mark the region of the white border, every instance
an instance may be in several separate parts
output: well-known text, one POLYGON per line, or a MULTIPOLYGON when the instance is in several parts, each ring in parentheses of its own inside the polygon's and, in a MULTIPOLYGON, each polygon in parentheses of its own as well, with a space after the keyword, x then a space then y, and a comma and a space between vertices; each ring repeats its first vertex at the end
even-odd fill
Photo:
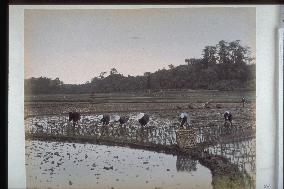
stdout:
POLYGON ((277 68, 278 58, 276 57, 278 53, 277 30, 279 26, 279 6, 257 6, 256 39, 256 128, 256 137, 257 141, 256 148, 256 188, 272 188, 270 189, 276 188, 275 161, 276 148, 275 144, 276 140, 277 118, 277 92, 278 88, 277 83, 277 68))
POLYGON ((268 185, 271 188, 276 188, 275 161, 276 147, 275 149, 276 135, 277 105, 275 101, 277 94, 276 84, 277 62, 276 54, 277 46, 276 39, 277 29, 279 22, 279 6, 275 5, 257 5, 259 6, 250 5, 204 6, 196 6, 182 5, 170 6, 166 5, 156 6, 143 5, 139 6, 126 5, 122 6, 115 6, 111 5, 105 6, 74 6, 70 5, 48 6, 35 5, 31 6, 25 5, 9 5, 9 87, 8 110, 8 188, 25 188, 26 184, 25 175, 24 135, 23 124, 23 108, 24 99, 23 92, 24 70, 24 9, 117 9, 152 8, 185 8, 218 7, 256 7, 256 65, 256 76, 257 80, 256 85, 256 122, 257 128, 256 135, 257 139, 256 152, 257 157, 256 160, 257 173, 256 178, 256 188, 264 188, 264 185, 268 185))
MULTIPOLYGON (((279 89, 278 98, 278 143, 277 149, 278 151, 277 158, 278 166, 277 175, 278 173, 277 180, 278 188, 283 188, 283 69, 284 69, 283 65, 284 51, 283 52, 284 44, 284 26, 283 24, 283 28, 279 29, 278 33, 279 35, 279 64, 278 71, 279 69, 278 76, 278 85, 279 89)), ((283 13, 282 18, 284 18, 284 11, 283 13)))
POLYGON ((22 8, 13 6, 14 7, 9 9, 9 52, 8 93, 8 188, 25 188, 26 184, 25 159, 25 153, 24 126, 24 69, 24 16, 22 8))

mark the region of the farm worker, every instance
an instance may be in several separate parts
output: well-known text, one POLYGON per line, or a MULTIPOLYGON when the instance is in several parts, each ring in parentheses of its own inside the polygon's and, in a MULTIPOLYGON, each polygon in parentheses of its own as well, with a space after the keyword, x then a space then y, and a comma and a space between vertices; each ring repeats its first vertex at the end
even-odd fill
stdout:
POLYGON ((101 115, 98 117, 102 120, 100 120, 103 124, 104 125, 108 125, 110 121, 110 115, 108 114, 103 114, 105 115, 101 115))
POLYGON ((180 117, 181 123, 180 127, 186 128, 187 127, 185 126, 190 127, 190 121, 189 114, 184 112, 180 114, 180 117))
POLYGON ((232 126, 232 121, 233 117, 231 113, 229 111, 225 111, 224 116, 225 120, 226 121, 224 122, 229 121, 232 126))
POLYGON ((241 103, 242 101, 243 106, 243 108, 246 101, 245 97, 242 97, 241 103))
POLYGON ((69 122, 73 121, 72 133, 74 134, 75 130, 75 124, 79 122, 78 121, 82 118, 81 117, 80 113, 76 112, 69 112, 69 122))
POLYGON ((120 123, 120 127, 121 126, 126 123, 129 119, 127 116, 117 116, 119 115, 115 116, 114 120, 115 122, 119 122, 120 123))
POLYGON ((149 120, 149 115, 144 113, 139 113, 137 117, 138 121, 142 127, 143 126, 144 126, 148 124, 149 120))

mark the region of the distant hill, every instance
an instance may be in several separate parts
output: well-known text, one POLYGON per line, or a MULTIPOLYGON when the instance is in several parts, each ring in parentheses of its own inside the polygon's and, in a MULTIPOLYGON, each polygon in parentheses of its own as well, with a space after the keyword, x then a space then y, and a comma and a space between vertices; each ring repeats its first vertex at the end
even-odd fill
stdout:
POLYGON ((98 77, 94 77, 91 81, 84 84, 74 85, 76 84, 65 84, 58 78, 54 79, 43 77, 25 79, 25 93, 30 94, 80 93, 100 93, 115 92, 138 91, 145 91, 169 89, 193 89, 216 90, 255 90, 255 74, 256 68, 253 62, 254 58, 250 57, 249 47, 244 47, 241 45, 239 40, 230 42, 221 41, 215 46, 207 46, 203 49, 203 53, 201 59, 185 59, 186 64, 182 64, 178 66, 168 65, 169 69, 160 69, 154 72, 147 72, 142 76, 124 76, 117 72, 116 68, 112 68, 109 75, 105 76, 107 72, 102 72, 98 77))

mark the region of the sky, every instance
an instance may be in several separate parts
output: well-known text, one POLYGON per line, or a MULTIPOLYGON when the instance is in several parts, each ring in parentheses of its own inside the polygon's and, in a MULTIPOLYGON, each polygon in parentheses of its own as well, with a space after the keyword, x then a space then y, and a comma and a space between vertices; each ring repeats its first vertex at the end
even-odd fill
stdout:
POLYGON ((78 9, 60 10, 43 10, 35 9, 25 10, 24 27, 24 48, 25 78, 44 76, 54 79, 58 76, 65 84, 82 84, 97 76, 104 71, 109 72, 114 66, 122 75, 142 75, 146 72, 153 72, 163 68, 167 69, 169 64, 178 65, 185 64, 185 58, 200 58, 204 47, 208 45, 215 45, 221 40, 231 41, 236 40, 241 40, 241 44, 251 48, 252 56, 255 57, 256 20, 255 13, 255 8, 176 8, 168 9, 164 8, 154 9, 98 9, 82 10, 78 9))

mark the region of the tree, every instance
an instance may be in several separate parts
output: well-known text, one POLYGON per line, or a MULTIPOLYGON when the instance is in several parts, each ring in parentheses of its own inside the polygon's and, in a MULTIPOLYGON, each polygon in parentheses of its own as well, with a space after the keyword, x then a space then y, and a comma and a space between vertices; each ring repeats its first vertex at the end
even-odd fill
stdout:
POLYGON ((151 90, 176 89, 207 89, 230 90, 234 90, 240 88, 246 88, 251 90, 255 90, 255 64, 248 64, 254 60, 250 55, 249 47, 243 46, 239 40, 228 42, 223 40, 214 46, 205 46, 202 52, 202 56, 199 58, 184 59, 187 65, 183 64, 175 67, 173 64, 168 65, 169 69, 160 69, 152 73, 150 72, 145 72, 143 76, 133 76, 129 75, 126 77, 121 74, 114 68, 109 71, 110 75, 106 77, 107 72, 101 72, 98 76, 91 79, 91 84, 87 83, 78 85, 71 85, 65 84, 58 78, 52 79, 44 77, 25 79, 25 93, 39 94, 58 93, 69 93, 108 92, 135 91, 143 91, 148 90, 151 94, 151 90))
POLYGON ((174 69, 174 65, 173 64, 169 64, 171 65, 168 65, 169 69, 174 69))
POLYGON ((63 81, 59 81, 61 80, 57 77, 55 80, 56 87, 57 86, 63 85, 63 81))
POLYGON ((100 79, 104 79, 105 78, 105 74, 108 72, 101 72, 99 76, 100 79))
POLYGON ((249 47, 245 47, 241 46, 240 41, 241 40, 237 40, 232 42, 231 43, 230 41, 229 46, 231 53, 230 52, 232 63, 237 64, 245 64, 250 62, 251 60, 252 62, 252 58, 250 58, 250 52, 249 47))
POLYGON ((116 68, 111 68, 110 73, 110 75, 118 74, 118 72, 116 68))
POLYGON ((151 73, 149 72, 145 72, 144 75, 145 78, 146 76, 146 89, 150 90, 151 88, 151 81, 150 77, 151 73))
POLYGON ((189 66, 190 62, 190 59, 185 59, 185 61, 189 66))
POLYGON ((203 50, 203 62, 205 66, 205 68, 208 68, 209 65, 216 64, 217 62, 217 48, 213 46, 206 46, 203 50))
POLYGON ((190 65, 202 64, 200 63, 202 63, 202 59, 191 58, 190 60, 189 58, 190 65))
POLYGON ((229 47, 227 42, 223 40, 222 40, 216 45, 217 47, 218 60, 220 64, 227 63, 229 63, 229 47))

